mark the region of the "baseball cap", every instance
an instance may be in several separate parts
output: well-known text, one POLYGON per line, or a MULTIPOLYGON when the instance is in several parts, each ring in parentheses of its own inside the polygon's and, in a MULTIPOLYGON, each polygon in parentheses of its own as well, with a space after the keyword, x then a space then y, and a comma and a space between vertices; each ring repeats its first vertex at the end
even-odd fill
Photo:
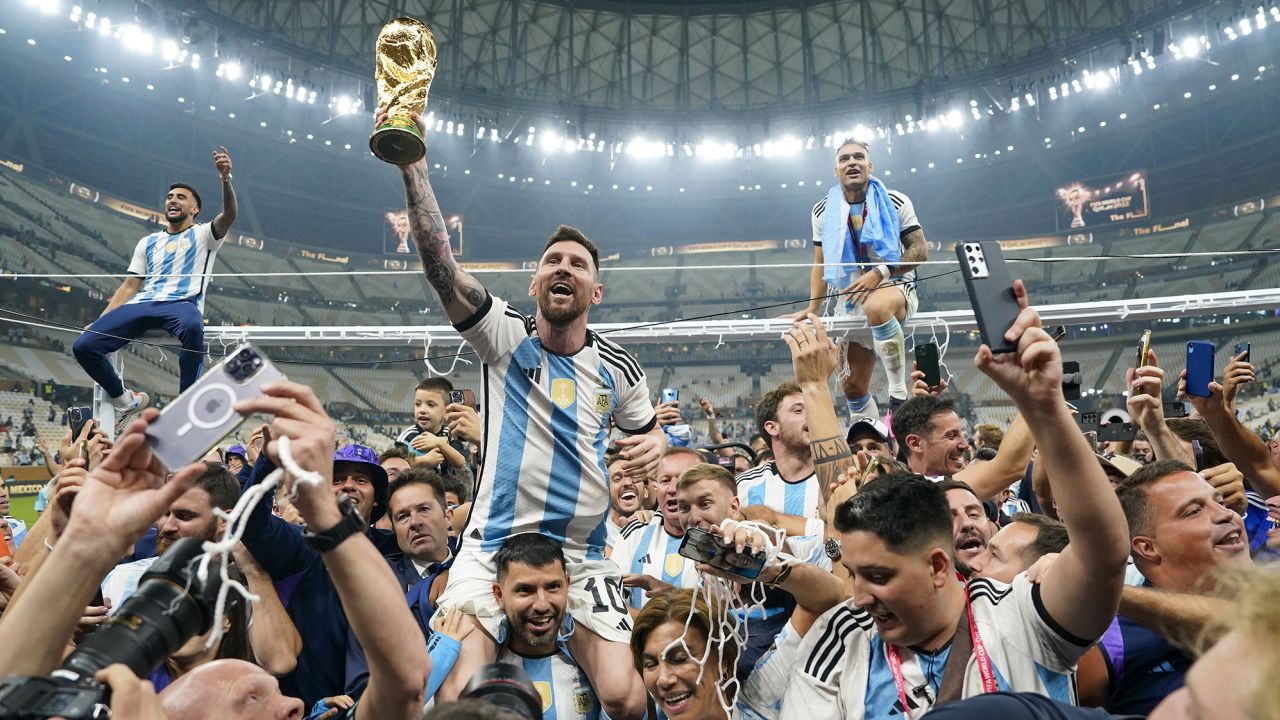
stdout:
POLYGON ((389 480, 385 470, 381 467, 376 453, 367 446, 351 443, 335 451, 333 458, 335 468, 341 463, 348 463, 368 466, 363 468, 373 480, 375 489, 373 510, 369 519, 370 524, 374 523, 384 515, 386 511, 389 480))
POLYGON ((1138 469, 1142 467, 1142 463, 1128 456, 1111 454, 1105 455, 1097 454, 1098 461, 1105 468, 1111 468, 1118 472, 1126 478, 1138 469))
POLYGON ((853 424, 849 428, 846 438, 849 443, 853 443, 855 437, 869 432, 882 442, 889 443, 889 430, 885 423, 877 418, 869 416, 855 416, 853 424))

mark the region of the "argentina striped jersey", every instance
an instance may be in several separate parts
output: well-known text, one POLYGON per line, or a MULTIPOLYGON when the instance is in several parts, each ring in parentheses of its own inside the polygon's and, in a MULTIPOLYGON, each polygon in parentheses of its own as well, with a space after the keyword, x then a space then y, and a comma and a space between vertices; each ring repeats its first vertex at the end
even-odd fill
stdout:
POLYGON ((470 518, 460 537, 462 545, 478 543, 480 552, 494 552, 512 535, 534 531, 560 541, 569 560, 602 559, 607 536, 606 515, 610 504, 609 483, 604 463, 611 417, 619 429, 629 433, 647 433, 657 422, 643 370, 629 353, 589 329, 585 346, 574 355, 561 355, 545 350, 537 336, 534 320, 521 314, 501 299, 490 295, 471 318, 455 326, 484 363, 482 392, 483 466, 470 518))
MULTIPOLYGON (((700 587, 700 578, 695 562, 679 554, 679 549, 683 541, 683 536, 673 536, 665 529, 662 515, 655 515, 647 524, 634 521, 622 530, 622 539, 612 548, 610 557, 620 568, 622 573, 647 575, 677 588, 692 589, 700 587)), ((630 591, 629 602, 635 609, 641 609, 648 600, 644 589, 634 588, 630 591)))
POLYGON ((819 517, 821 498, 819 482, 812 472, 805 478, 789 481, 780 475, 776 463, 770 462, 740 474, 736 479, 741 506, 768 506, 781 513, 808 518, 819 517))
POLYGON ((128 274, 144 278, 143 288, 129 300, 127 304, 179 300, 193 298, 198 306, 203 309, 204 294, 209 282, 215 256, 224 241, 214 236, 210 222, 195 225, 180 233, 172 235, 164 231, 158 231, 139 240, 128 268, 128 274))

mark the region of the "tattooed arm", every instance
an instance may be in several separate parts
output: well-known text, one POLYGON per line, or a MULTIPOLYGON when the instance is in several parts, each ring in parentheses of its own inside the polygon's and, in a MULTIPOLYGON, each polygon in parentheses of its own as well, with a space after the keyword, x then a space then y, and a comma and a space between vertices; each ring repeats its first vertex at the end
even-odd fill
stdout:
POLYGON ((806 422, 811 436, 810 447, 816 475, 822 496, 822 507, 825 507, 837 479, 855 461, 837 417, 828 381, 835 364, 835 346, 828 338, 820 319, 810 313, 807 320, 800 320, 783 336, 791 351, 797 382, 801 387, 805 404, 806 422))
POLYGON ((916 228, 901 238, 903 250, 899 264, 892 269, 892 274, 896 276, 905 274, 917 268, 918 264, 928 259, 928 249, 922 229, 916 228))
MULTIPOLYGON (((453 255, 445 221, 429 180, 427 159, 425 157, 416 163, 400 167, 406 191, 408 217, 412 235, 422 262, 426 279, 436 292, 450 322, 460 323, 472 317, 485 301, 488 293, 479 282, 460 268, 453 255)), ((426 138, 426 129, 423 119, 415 113, 414 118, 426 138)), ((385 111, 379 111, 375 126, 385 119, 385 111)))

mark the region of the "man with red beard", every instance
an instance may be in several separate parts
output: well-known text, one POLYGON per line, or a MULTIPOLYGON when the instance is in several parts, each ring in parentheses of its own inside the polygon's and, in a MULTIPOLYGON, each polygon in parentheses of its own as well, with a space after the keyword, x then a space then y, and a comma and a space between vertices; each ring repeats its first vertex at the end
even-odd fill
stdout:
POLYGON ((206 463, 206 470, 189 490, 172 503, 156 524, 156 556, 118 565, 107 575, 102 584, 102 596, 117 607, 135 591, 142 576, 160 556, 179 538, 195 538, 208 541, 215 540, 223 531, 226 522, 214 515, 214 507, 226 512, 233 509, 240 496, 240 483, 225 466, 218 463, 206 463))

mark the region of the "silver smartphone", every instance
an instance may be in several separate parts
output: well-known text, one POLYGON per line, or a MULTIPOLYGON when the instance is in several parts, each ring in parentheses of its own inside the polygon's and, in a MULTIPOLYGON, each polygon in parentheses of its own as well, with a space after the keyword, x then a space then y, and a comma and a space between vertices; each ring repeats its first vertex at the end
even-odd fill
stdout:
POLYGON ((235 348, 220 362, 209 370, 163 410, 157 420, 148 427, 146 436, 151 449, 168 469, 180 468, 201 458, 245 419, 232 408, 236 402, 262 394, 260 388, 265 383, 287 379, 263 353, 247 342, 235 348))

